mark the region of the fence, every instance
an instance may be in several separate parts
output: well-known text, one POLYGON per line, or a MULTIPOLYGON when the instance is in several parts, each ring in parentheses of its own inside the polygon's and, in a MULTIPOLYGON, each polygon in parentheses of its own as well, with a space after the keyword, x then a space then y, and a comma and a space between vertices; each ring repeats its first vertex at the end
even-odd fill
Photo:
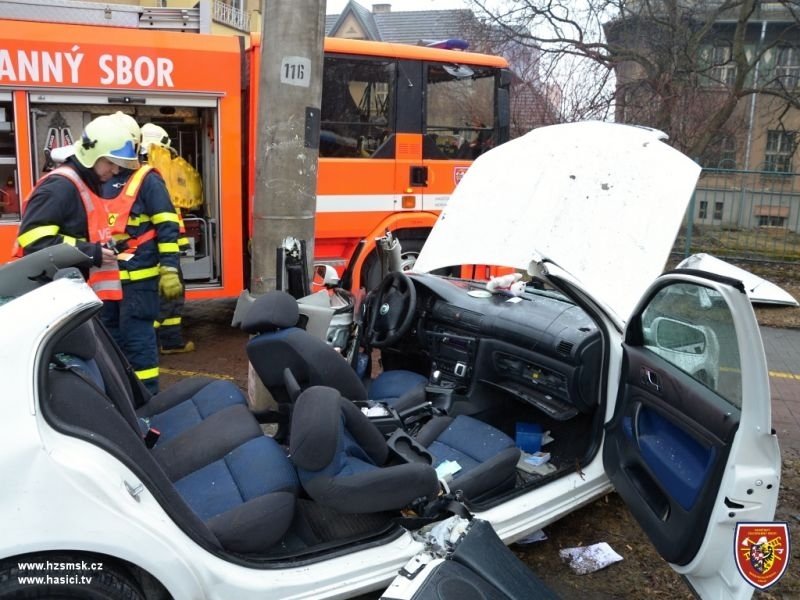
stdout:
POLYGON ((794 264, 800 262, 800 173, 784 173, 713 169, 704 169, 698 182, 682 228, 673 250, 673 256, 683 256, 703 252, 734 262, 768 262, 794 264))

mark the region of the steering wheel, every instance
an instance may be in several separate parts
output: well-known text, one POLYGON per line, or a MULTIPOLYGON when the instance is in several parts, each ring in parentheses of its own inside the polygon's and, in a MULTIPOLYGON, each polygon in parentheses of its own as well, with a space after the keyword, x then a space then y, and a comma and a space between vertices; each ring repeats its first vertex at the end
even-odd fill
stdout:
POLYGON ((415 313, 417 300, 415 287, 410 278, 402 272, 396 271, 387 275, 381 283, 372 302, 371 311, 366 338, 369 346, 378 348, 382 348, 393 344, 405 335, 411 327, 415 313))

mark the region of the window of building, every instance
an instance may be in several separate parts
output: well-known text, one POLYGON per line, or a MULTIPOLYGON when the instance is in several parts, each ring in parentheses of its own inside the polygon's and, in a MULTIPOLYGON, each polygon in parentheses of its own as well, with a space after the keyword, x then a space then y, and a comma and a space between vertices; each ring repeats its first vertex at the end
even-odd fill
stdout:
POLYGON ((754 214, 757 218, 759 227, 769 227, 786 228, 790 210, 790 206, 772 205, 759 205, 754 207, 754 214))
POLYGON ((699 207, 698 218, 701 219, 707 219, 708 203, 707 201, 700 201, 699 203, 699 207))
POLYGON ((731 135, 722 135, 714 140, 707 148, 700 162, 707 168, 718 169, 735 169, 737 165, 736 160, 736 138, 731 135))
POLYGON ((717 45, 712 47, 711 56, 711 64, 710 77, 714 85, 730 86, 734 84, 736 76, 736 66, 732 59, 732 51, 730 45, 717 45))
POLYGON ((721 220, 723 216, 724 203, 720 201, 714 202, 713 220, 721 220))
POLYGON ((781 217, 765 216, 760 216, 758 219, 758 227, 767 227, 786 228, 786 219, 781 217))
POLYGON ((778 130, 769 130, 767 136, 767 141, 765 155, 764 171, 787 173, 792 172, 792 158, 796 145, 795 138, 797 132, 778 130))
POLYGON ((777 82, 783 87, 790 90, 795 89, 800 81, 800 49, 790 46, 782 46, 777 48, 776 67, 775 74, 777 82))
POLYGON ((427 80, 425 136, 422 155, 426 158, 454 158, 473 159, 494 145, 496 140, 494 119, 495 101, 495 70, 473 66, 442 64, 431 64, 427 70, 427 80))
POLYGON ((320 156, 325 157, 380 158, 393 158, 395 125, 394 89, 396 77, 396 62, 384 60, 326 57, 324 65, 321 113, 320 156))

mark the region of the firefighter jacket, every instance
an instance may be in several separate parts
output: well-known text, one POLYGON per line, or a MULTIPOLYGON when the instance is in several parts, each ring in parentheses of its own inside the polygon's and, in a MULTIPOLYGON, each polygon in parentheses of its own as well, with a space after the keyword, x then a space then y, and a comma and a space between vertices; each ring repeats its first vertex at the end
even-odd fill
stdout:
MULTIPOLYGON (((18 243, 22 252, 26 255, 50 246, 65 243, 73 245, 90 257, 97 268, 102 264, 101 242, 90 238, 87 213, 78 189, 69 179, 56 173, 41 179, 24 204, 22 218, 18 236, 18 243)), ((64 168, 70 168, 77 172, 92 193, 98 194, 100 190, 100 183, 91 169, 87 169, 71 157, 64 163, 64 168)))
POLYGON ((104 186, 103 194, 107 199, 107 208, 114 232, 114 241, 118 251, 120 271, 123 284, 158 279, 160 266, 179 268, 178 232, 179 224, 178 218, 163 180, 157 171, 147 165, 135 171, 125 171, 104 186), (125 224, 123 229, 120 220, 125 224))
MULTIPOLYGON (((85 242, 100 244, 108 244, 112 240, 108 216, 105 207, 105 201, 92 191, 86 183, 74 169, 65 166, 56 169, 43 177, 37 185, 37 188, 47 180, 58 177, 68 180, 78 192, 86 218, 87 240, 80 240, 64 235, 59 236, 59 225, 55 223, 36 227, 19 236, 16 244, 15 255, 22 256, 27 250, 23 245, 30 246, 29 241, 38 241, 40 235, 49 233, 51 239, 56 240, 60 237, 64 242, 76 245, 85 242)), ((120 273, 117 264, 101 264, 90 269, 88 275, 88 283, 101 300, 120 300, 122 296, 120 273)))

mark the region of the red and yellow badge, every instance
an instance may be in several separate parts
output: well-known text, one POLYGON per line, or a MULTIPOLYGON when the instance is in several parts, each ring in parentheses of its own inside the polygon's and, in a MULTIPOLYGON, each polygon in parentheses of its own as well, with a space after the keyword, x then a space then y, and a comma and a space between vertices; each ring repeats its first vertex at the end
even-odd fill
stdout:
POLYGON ((745 580, 758 589, 765 589, 776 583, 785 572, 790 558, 790 541, 787 523, 767 522, 755 522, 753 523, 737 523, 735 539, 735 557, 738 570, 745 580))
POLYGON ((454 177, 454 184, 457 185, 461 180, 468 170, 468 166, 456 166, 453 171, 454 177))

